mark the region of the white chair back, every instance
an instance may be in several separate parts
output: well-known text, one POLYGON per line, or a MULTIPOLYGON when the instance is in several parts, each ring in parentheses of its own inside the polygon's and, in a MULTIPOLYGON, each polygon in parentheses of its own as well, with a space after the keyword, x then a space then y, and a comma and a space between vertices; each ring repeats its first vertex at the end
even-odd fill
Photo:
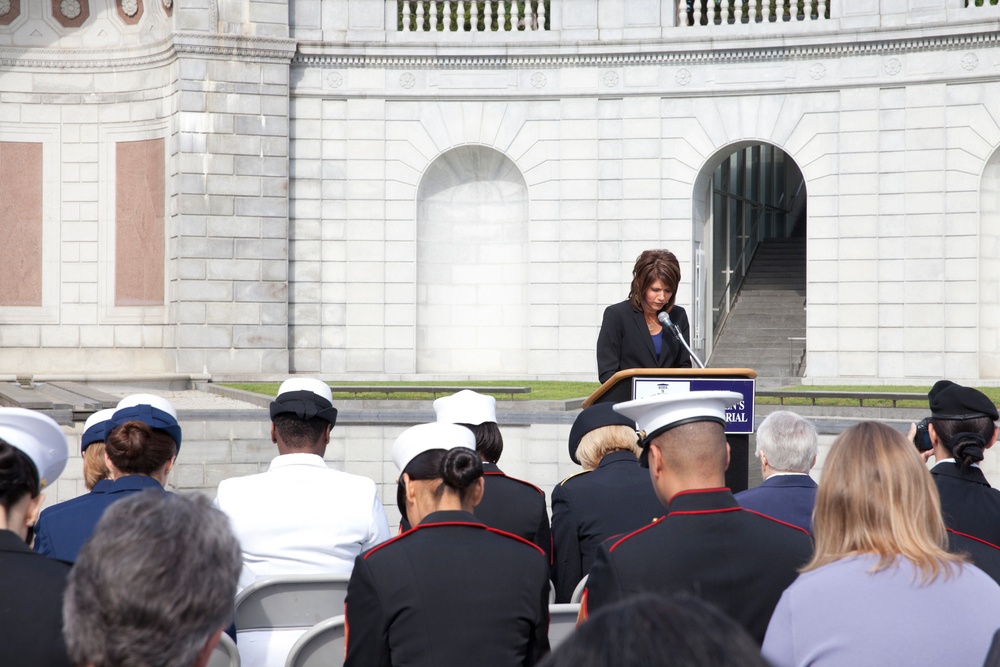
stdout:
POLYGON ((345 617, 341 615, 319 622, 298 639, 290 651, 284 667, 342 667, 345 655, 345 617))
POLYGON ((584 576, 582 580, 578 583, 573 592, 571 598, 570 603, 580 603, 582 600, 583 593, 586 587, 587 580, 590 574, 584 576))
POLYGON ((224 632, 220 637, 219 642, 211 654, 206 667, 241 667, 241 659, 236 645, 232 638, 224 632))
POLYGON ((575 629, 581 605, 577 603, 566 603, 562 604, 549 604, 549 627, 548 636, 551 650, 555 650, 575 629))
POLYGON ((258 580, 239 593, 235 603, 235 622, 237 631, 296 628, 307 629, 321 621, 344 613, 347 586, 350 576, 346 574, 324 574, 320 575, 290 575, 269 577, 258 580))

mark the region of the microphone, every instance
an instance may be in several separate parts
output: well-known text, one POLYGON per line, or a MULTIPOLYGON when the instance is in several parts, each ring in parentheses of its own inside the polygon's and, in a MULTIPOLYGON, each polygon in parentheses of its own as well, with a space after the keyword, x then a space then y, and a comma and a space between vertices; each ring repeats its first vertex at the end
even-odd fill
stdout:
POLYGON ((704 363, 695 355, 679 330, 673 322, 668 312, 662 311, 657 316, 658 321, 675 335, 678 340, 689 353, 690 357, 695 360, 700 368, 705 369, 704 363))

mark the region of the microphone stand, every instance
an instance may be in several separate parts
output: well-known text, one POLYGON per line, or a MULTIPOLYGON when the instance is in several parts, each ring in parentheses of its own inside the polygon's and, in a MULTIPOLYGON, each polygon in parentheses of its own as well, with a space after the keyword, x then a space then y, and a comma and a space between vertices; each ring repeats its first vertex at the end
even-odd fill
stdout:
POLYGON ((698 364, 699 368, 704 369, 705 365, 691 349, 681 333, 672 320, 667 312, 662 312, 658 314, 657 318, 662 324, 670 329, 684 348, 688 351, 691 358, 698 364))

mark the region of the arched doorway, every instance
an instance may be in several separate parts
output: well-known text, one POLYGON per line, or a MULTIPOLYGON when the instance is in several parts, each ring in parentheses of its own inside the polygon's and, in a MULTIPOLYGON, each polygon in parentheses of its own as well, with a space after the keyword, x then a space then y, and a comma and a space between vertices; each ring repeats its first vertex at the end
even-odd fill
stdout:
POLYGON ((797 374, 801 369, 805 341, 806 207, 806 185, 800 169, 793 159, 776 146, 757 142, 741 142, 719 151, 704 166, 696 182, 694 214, 695 330, 692 337, 698 353, 713 366, 753 366, 767 376, 797 374), (736 308, 742 302, 742 313, 736 308))
POLYGON ((979 295, 979 374, 982 379, 1000 378, 1000 320, 997 315, 1000 298, 1000 264, 996 260, 1000 250, 1000 148, 990 156, 983 173, 980 188, 979 295))
POLYGON ((420 181, 417 197, 417 238, 416 369, 418 373, 517 374, 527 372, 528 200, 525 180, 515 164, 500 152, 484 146, 463 146, 448 151, 434 160, 420 181))

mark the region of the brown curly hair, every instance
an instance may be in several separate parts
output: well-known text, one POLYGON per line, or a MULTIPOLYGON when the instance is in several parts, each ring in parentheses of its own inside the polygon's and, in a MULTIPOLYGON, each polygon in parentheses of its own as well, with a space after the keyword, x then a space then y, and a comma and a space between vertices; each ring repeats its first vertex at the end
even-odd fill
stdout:
POLYGON ((645 292, 655 281, 660 280, 672 293, 670 298, 664 310, 669 312, 675 304, 677 288, 681 278, 681 273, 679 263, 675 255, 667 250, 646 250, 641 253, 637 259, 633 269, 633 277, 628 298, 635 309, 642 310, 645 292))

